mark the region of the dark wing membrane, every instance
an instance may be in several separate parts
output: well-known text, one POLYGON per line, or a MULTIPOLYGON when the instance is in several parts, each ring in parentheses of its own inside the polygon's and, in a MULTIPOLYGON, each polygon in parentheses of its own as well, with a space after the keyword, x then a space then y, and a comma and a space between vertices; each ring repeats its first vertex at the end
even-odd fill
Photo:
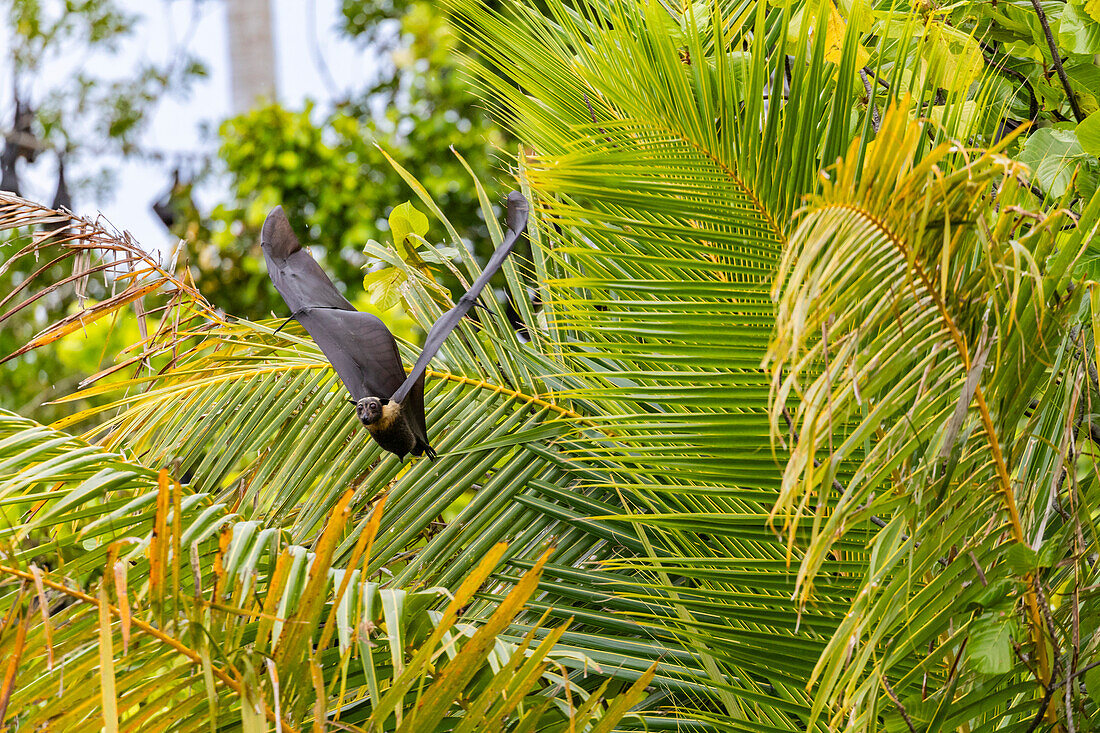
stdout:
POLYGON ((306 250, 302 249, 281 207, 277 207, 269 213, 262 230, 261 241, 270 277, 294 316, 306 329, 331 363, 354 400, 369 396, 388 398, 404 382, 405 374, 394 338, 382 321, 373 315, 359 312, 338 292, 330 279, 306 250))
POLYGON ((307 251, 302 249, 281 207, 277 206, 269 214, 262 229, 261 242, 270 278, 294 315, 306 308, 334 308, 347 311, 354 311, 353 306, 341 295, 327 275, 307 251))
POLYGON ((426 421, 424 405, 424 375, 422 374, 418 380, 414 382, 402 407, 402 412, 405 416, 414 436, 428 449, 430 457, 434 457, 434 452, 430 447, 427 435, 426 421))
POLYGON ((380 319, 368 313, 328 308, 307 308, 296 316, 328 359, 355 401, 369 396, 388 398, 404 382, 405 374, 394 337, 380 319))
POLYGON ((528 222, 529 208, 528 202, 519 192, 513 191, 508 196, 506 219, 509 229, 502 243, 493 254, 478 278, 455 306, 440 317, 429 331, 422 351, 413 368, 398 390, 391 395, 393 400, 402 404, 415 383, 420 382, 422 391, 423 377, 429 362, 435 356, 442 344, 468 311, 492 276, 498 271, 520 236, 526 228, 528 222))

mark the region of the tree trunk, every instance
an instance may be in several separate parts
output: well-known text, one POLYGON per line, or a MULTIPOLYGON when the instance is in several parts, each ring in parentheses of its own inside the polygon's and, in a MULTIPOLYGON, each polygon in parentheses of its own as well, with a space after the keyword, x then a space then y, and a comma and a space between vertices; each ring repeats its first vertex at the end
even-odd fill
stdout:
POLYGON ((228 39, 231 71, 232 107, 234 113, 241 113, 253 107, 260 98, 274 98, 276 93, 275 66, 271 9, 269 0, 227 0, 228 39))

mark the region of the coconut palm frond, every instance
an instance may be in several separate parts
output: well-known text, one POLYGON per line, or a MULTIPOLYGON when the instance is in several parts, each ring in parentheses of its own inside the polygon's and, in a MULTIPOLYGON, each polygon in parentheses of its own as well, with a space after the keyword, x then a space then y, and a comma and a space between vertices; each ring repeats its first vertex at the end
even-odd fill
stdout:
MULTIPOLYGON (((347 407, 339 381, 315 345, 294 326, 242 321, 212 313, 199 295, 159 269, 154 272, 170 293, 158 326, 123 361, 142 360, 148 367, 135 377, 92 383, 70 399, 95 401, 93 406, 64 417, 56 427, 93 424, 83 437, 119 459, 155 472, 164 468, 183 481, 181 493, 205 512, 204 537, 229 531, 231 559, 263 564, 279 542, 312 544, 345 494, 356 528, 334 548, 333 563, 349 562, 370 519, 365 513, 383 493, 390 501, 366 573, 382 572, 387 588, 460 584, 498 541, 509 540, 502 568, 485 596, 465 609, 468 622, 487 622, 519 576, 551 545, 553 574, 568 576, 591 559, 630 551, 640 545, 626 522, 597 528, 589 518, 608 506, 590 491, 568 492, 575 480, 560 450, 570 434, 597 429, 567 401, 554 397, 543 379, 556 386, 576 383, 561 364, 535 348, 543 340, 533 314, 525 327, 534 337, 527 346, 493 301, 479 316, 479 327, 463 323, 441 353, 443 365, 429 375, 428 415, 441 460, 408 465, 380 452, 347 407)), ((600 594, 572 595, 564 584, 550 582, 516 628, 542 637, 534 609, 566 603, 554 613, 564 620, 582 611, 585 624, 569 632, 572 652, 562 663, 568 677, 589 674, 593 663, 582 651, 587 642, 599 650, 598 670, 636 683, 666 651, 635 623, 615 616, 600 594), (636 641, 625 654, 616 642, 625 636, 636 641)), ((155 494, 140 494, 140 512, 132 491, 129 502, 97 501, 81 508, 104 536, 86 558, 89 571, 102 561, 113 519, 150 521, 155 494)), ((428 325, 448 307, 435 285, 401 261, 392 263, 407 270, 404 293, 409 312, 428 325)), ((660 680, 699 679, 698 667, 688 655, 654 670, 660 680)), ((506 268, 513 299, 528 298, 519 268, 506 268)), ((479 269, 468 259, 465 275, 473 279, 479 269)), ((486 221, 494 218, 486 196, 486 221)), ((25 485, 26 472, 11 480, 25 485)))
MULTIPOLYGON (((473 73, 501 117, 529 147, 523 162, 544 222, 542 256, 548 261, 547 316, 556 354, 589 382, 567 392, 605 432, 574 436, 568 456, 583 485, 619 498, 626 511, 606 516, 635 526, 644 552, 604 566, 634 579, 623 595, 648 605, 639 616, 659 636, 698 651, 713 692, 691 715, 726 726, 832 730, 850 710, 830 665, 856 636, 842 636, 871 566, 905 588, 910 566, 889 565, 872 542, 885 522, 923 566, 938 563, 961 528, 950 523, 927 541, 905 523, 897 496, 880 488, 873 506, 838 504, 855 471, 873 466, 893 480, 895 466, 866 460, 878 436, 853 436, 853 421, 815 401, 802 406, 809 385, 824 372, 839 380, 830 329, 802 336, 803 350, 778 364, 770 343, 785 338, 785 320, 774 337, 773 285, 781 293, 802 272, 789 262, 805 198, 824 195, 839 156, 855 172, 869 156, 893 154, 905 170, 936 170, 954 217, 1006 177, 996 152, 982 162, 982 180, 964 186, 967 149, 952 140, 993 141, 999 111, 981 71, 959 69, 960 78, 935 77, 924 63, 929 48, 948 40, 971 49, 973 40, 926 14, 899 14, 874 21, 877 40, 844 21, 832 4, 698 3, 680 8, 623 2, 547 3, 545 13, 510 2, 497 14, 473 2, 449 3, 475 55, 473 73), (917 136, 897 137, 882 116, 885 100, 928 122, 917 136), (846 461, 829 462, 830 440, 851 442, 846 461), (783 477, 789 449, 800 462, 783 477), (825 523, 834 517, 841 534, 825 533, 825 523), (821 420, 801 435, 807 414, 821 420), (781 401, 771 379, 788 388, 781 401), (816 357, 803 352, 821 342, 816 357)), ((953 641, 929 635, 887 636, 910 610, 899 590, 877 636, 858 649, 874 661, 897 638, 886 676, 843 677, 863 683, 855 725, 873 725, 876 711, 905 725, 885 685, 911 698, 914 680, 926 672, 944 689, 960 680, 943 656, 953 641), (935 637, 936 667, 931 671, 927 643, 935 637)), ((997 270, 995 295, 1023 323, 1035 267, 1029 248, 1060 234, 1057 219, 1036 228, 1028 242, 974 264, 997 270)), ((1002 702, 977 703, 980 671, 970 665, 951 718, 979 726, 1003 719, 1002 702)), ((854 268, 835 260, 836 277, 872 280, 889 292, 893 269, 869 256, 854 268)), ((959 567, 920 589, 927 604, 967 573, 959 567)), ((867 174, 884 207, 896 200, 896 176, 867 174)), ((968 595, 942 617, 954 630, 968 595)), ((1058 336, 1055 319, 1035 321, 1044 334, 1058 336)), ((803 300, 797 318, 820 316, 803 300)), ((978 441, 983 433, 969 425, 959 435, 978 441)), ((1027 400, 1022 389, 996 399, 1027 400)), ((981 465, 975 462, 960 469, 958 479, 981 465)), ((1023 205, 1006 190, 1004 204, 1023 205)), ((885 308, 894 296, 866 304, 885 308)), ((897 216, 921 218, 908 207, 897 216)), ((878 631, 874 616, 860 622, 878 631)))
POLYGON ((556 647, 567 626, 549 629, 538 622, 514 642, 496 638, 533 597, 549 550, 507 588, 489 579, 508 548, 496 544, 459 583, 453 599, 439 588, 410 592, 382 581, 372 570, 385 499, 375 504, 347 560, 336 562, 337 549, 350 524, 352 489, 341 496, 312 547, 289 544, 279 526, 242 518, 228 506, 179 483, 165 470, 153 471, 94 445, 9 413, 0 413, 0 487, 6 508, 27 508, 3 533, 8 550, 0 567, 0 603, 8 620, 0 645, 13 665, 0 717, 9 725, 69 729, 100 725, 122 729, 168 723, 202 731, 217 721, 254 715, 292 731, 324 714, 348 725, 395 718, 399 729, 418 730, 413 721, 457 718, 457 695, 506 719, 540 720, 543 725, 616 723, 642 698, 657 669, 651 662, 616 698, 607 685, 593 691, 573 681, 566 667, 598 664, 579 653, 556 647), (483 627, 460 621, 458 613, 482 584, 504 593, 500 604, 483 627), (321 688, 309 681, 331 667, 340 672, 321 688), (52 543, 33 542, 48 532, 52 543), (430 609, 448 600, 442 613, 430 609))
MULTIPOLYGON (((322 698, 350 724, 420 725, 399 703, 404 690, 428 691, 428 678, 398 670, 435 633, 450 604, 433 587, 463 598, 464 614, 435 642, 464 636, 480 650, 490 637, 539 659, 529 665, 503 652, 472 678, 498 684, 511 660, 542 682, 550 707, 653 674, 640 718, 620 728, 824 731, 840 728, 1027 729, 1041 706, 1048 717, 1091 710, 1078 685, 1052 704, 1095 641, 1089 617, 1097 485, 1083 437, 1090 421, 1100 297, 1073 283, 1073 261, 1094 231, 1098 202, 1080 216, 1030 211, 1020 169, 989 143, 998 125, 987 82, 967 65, 956 76, 924 62, 938 45, 974 46, 935 13, 876 12, 865 24, 834 3, 542 3, 539 8, 449 0, 457 24, 476 55, 475 84, 524 143, 516 174, 533 207, 530 263, 514 257, 505 267, 506 292, 523 324, 518 331, 491 297, 447 342, 430 376, 426 404, 440 461, 402 464, 367 440, 323 355, 297 327, 208 314, 203 300, 167 277, 160 324, 117 364, 143 369, 84 389, 101 406, 76 410, 53 429, 80 425, 82 437, 42 435, 46 460, 89 448, 120 472, 142 469, 63 516, 95 526, 88 557, 65 560, 95 581, 117 536, 110 523, 134 514, 134 537, 180 537, 192 526, 213 527, 199 545, 199 585, 222 595, 191 628, 209 627, 230 644, 210 657, 240 670, 245 700, 269 700, 275 683, 288 685, 280 714, 294 725, 321 719, 310 703, 322 698), (387 636, 354 624, 354 611, 369 606, 387 636), (326 671, 327 696, 311 693, 317 661, 326 671), (267 665, 277 625, 288 646, 267 665), (288 613, 312 621, 309 633, 288 622, 288 613)), ((11 483, 14 530, 49 539, 72 556, 81 541, 24 513, 61 479, 30 454, 11 483)), ((369 253, 391 266, 407 311, 424 327, 450 304, 428 272, 384 247, 369 253)), ((454 240, 467 281, 480 271, 442 213, 410 174, 397 168, 454 240)), ((429 694, 432 726, 458 727, 442 688, 429 694)), ((127 556, 151 577, 167 545, 127 556)), ((522 698, 469 694, 466 705, 505 705, 522 698)), ((499 242, 491 198, 480 189, 484 219, 499 242)), ((151 612, 160 582, 133 594, 151 612)), ((4 609, 28 616, 14 588, 4 609)), ((523 715, 543 704, 523 697, 523 715)))
MULTIPOLYGON (((725 721, 759 720, 775 729, 803 729, 812 702, 801 686, 855 585, 843 576, 828 585, 834 597, 801 618, 789 599, 795 577, 786 573, 784 551, 766 522, 779 485, 767 427, 768 375, 759 367, 768 347, 774 308, 769 291, 789 232, 787 222, 802 193, 814 189, 823 158, 847 147, 855 100, 848 92, 855 68, 823 73, 812 65, 824 39, 803 33, 789 63, 769 42, 791 16, 760 4, 721 8, 708 4, 673 17, 655 5, 584 5, 578 14, 551 2, 549 17, 512 5, 499 17, 472 3, 456 3, 456 13, 470 43, 486 60, 477 77, 497 101, 503 117, 533 149, 522 161, 542 215, 542 250, 549 272, 546 301, 555 351, 589 381, 561 394, 589 404, 588 413, 606 432, 575 437, 569 456, 585 487, 620 499, 625 512, 607 514, 636 528, 644 561, 625 558, 610 567, 634 581, 621 593, 644 604, 638 615, 660 639, 700 652, 709 691, 698 707, 723 711, 725 721), (795 642, 778 650, 774 638, 797 631, 795 642), (770 574, 765 584, 749 568, 770 574)), ((866 552, 861 542, 845 542, 854 563, 866 552)))
MULTIPOLYGON (((1077 221, 1067 210, 1041 214, 1027 210, 1026 170, 996 150, 968 150, 961 142, 943 143, 921 158, 916 154, 925 130, 900 107, 887 114, 880 134, 860 158, 854 146, 803 211, 776 281, 779 301, 776 335, 768 357, 773 380, 772 434, 791 448, 774 514, 790 534, 808 537, 798 576, 798 599, 806 603, 837 541, 853 533, 863 538, 869 516, 892 517, 871 541, 872 557, 856 601, 833 636, 811 678, 819 682, 815 710, 831 705, 834 725, 841 716, 867 724, 887 685, 916 707, 909 712, 921 720, 934 708, 912 700, 935 677, 935 689, 950 689, 962 671, 1009 672, 1004 654, 1011 636, 1021 635, 1034 662, 1033 673, 1002 676, 980 688, 986 697, 1020 695, 1020 685, 1048 684, 1055 663, 1048 650, 1061 647, 1039 582, 1041 562, 1024 560, 1042 547, 1056 486, 1070 470, 1072 433, 1090 389, 1083 378, 1082 289, 1073 283, 1073 267, 1098 224, 1099 196, 1077 221), (926 620, 913 629, 914 614, 926 620), (1010 612, 1018 603, 1021 621, 1010 612)), ((999 720, 1030 724, 1035 701, 1029 709, 1002 710, 999 720)), ((946 725, 961 725, 967 716, 953 708, 946 725)), ((1067 533, 1075 523, 1056 523, 1067 533)))
MULTIPOLYGON (((22 262, 33 260, 32 274, 19 283, 0 300, 0 323, 45 303, 75 299, 79 306, 76 311, 52 323, 13 353, 0 355, 0 362, 14 358, 77 331, 128 306, 133 306, 145 336, 145 317, 160 317, 158 332, 166 332, 194 319, 220 321, 218 314, 190 284, 173 274, 174 261, 166 266, 157 257, 142 250, 127 232, 119 232, 102 220, 93 221, 62 210, 55 210, 6 192, 0 192, 0 230, 18 234, 4 243, 7 250, 0 273, 22 262), (41 278, 52 266, 71 262, 71 275, 45 284, 41 278), (91 278, 102 279, 99 301, 87 306, 91 278), (145 308, 144 298, 155 294, 167 299, 165 305, 155 308, 145 308), (181 307, 185 302, 190 309, 189 318, 181 319, 181 307)), ((135 345, 138 355, 126 363, 140 362, 145 356, 140 345, 135 345)))

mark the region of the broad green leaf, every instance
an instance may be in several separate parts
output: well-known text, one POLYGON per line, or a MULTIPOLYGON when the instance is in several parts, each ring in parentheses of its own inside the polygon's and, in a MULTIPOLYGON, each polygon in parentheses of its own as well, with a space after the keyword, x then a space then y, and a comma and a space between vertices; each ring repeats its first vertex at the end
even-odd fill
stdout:
POLYGON ((1094 95, 1100 93, 1100 67, 1090 57, 1082 56, 1076 56, 1069 59, 1065 63, 1064 68, 1073 85, 1075 91, 1080 95, 1088 95, 1091 89, 1094 95))
POLYGON ((1057 28, 1057 37, 1060 48, 1074 54, 1091 54, 1100 53, 1100 21, 1090 15, 1088 7, 1082 2, 1071 2, 1066 4, 1057 28))
POLYGON ((984 614, 972 623, 970 638, 967 649, 968 656, 975 669, 982 674, 992 675, 1005 674, 1011 670, 1013 658, 1012 643, 1016 626, 1016 622, 1011 613, 984 614))
POLYGON ((1100 665, 1085 672, 1084 675, 1085 686, 1094 705, 1100 705, 1100 665))
POLYGON ((1013 572, 1022 577, 1036 569, 1038 565, 1039 556, 1037 552, 1023 543, 1017 542, 1010 545, 1005 555, 1006 562, 1013 572))
POLYGON ((972 600, 972 607, 985 610, 996 609, 1002 609, 1007 605, 1015 602, 1016 597, 1013 592, 1018 588, 1020 582, 1005 578, 988 583, 979 595, 972 600))
POLYGON ((1073 130, 1049 128, 1043 128, 1034 132, 1027 140, 1017 159, 1031 168, 1038 183, 1051 197, 1059 198, 1068 190, 1078 165, 1086 160, 1085 153, 1073 130))
POLYGON ((1085 153, 1093 156, 1100 157, 1100 110, 1093 113, 1075 127, 1076 137, 1081 147, 1085 153))

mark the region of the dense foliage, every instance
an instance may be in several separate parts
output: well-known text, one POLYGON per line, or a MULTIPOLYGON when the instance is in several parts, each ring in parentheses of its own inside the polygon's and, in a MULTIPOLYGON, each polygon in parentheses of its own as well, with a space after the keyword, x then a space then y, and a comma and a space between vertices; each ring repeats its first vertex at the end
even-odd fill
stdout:
MULTIPOLYGON (((44 3, 33 0, 3 0, 0 11, 10 43, 3 51, 5 66, 12 71, 11 85, 0 94, 0 130, 3 134, 0 189, 29 196, 28 180, 34 170, 40 179, 57 181, 54 189, 40 194, 55 208, 74 209, 74 201, 85 204, 89 198, 105 196, 113 186, 114 159, 157 156, 159 151, 147 149, 140 139, 157 104, 169 95, 186 95, 192 82, 205 74, 205 68, 182 47, 170 50, 168 62, 145 64, 130 73, 104 78, 86 70, 85 60, 118 58, 125 42, 141 32, 140 20, 113 0, 87 0, 83 2, 44 3)), ((60 414, 45 402, 75 389, 80 380, 97 372, 105 349, 93 339, 103 334, 90 333, 91 341, 73 341, 0 365, 0 405, 43 420, 55 419, 60 414)), ((13 260, 8 253, 19 246, 5 234, 0 241, 5 250, 0 269, 0 351, 7 356, 53 320, 66 314, 70 302, 51 294, 15 314, 9 309, 28 294, 19 288, 32 275, 54 281, 62 279, 64 270, 51 264, 62 252, 60 246, 40 251, 38 261, 13 260)), ((104 297, 95 281, 87 292, 93 298, 104 297)), ((125 336, 111 344, 112 351, 124 345, 125 336)), ((131 320, 130 336, 137 334, 136 322, 131 320)))
MULTIPOLYGON (((1100 484, 1096 411, 1100 288, 1090 279, 1100 245, 1092 86, 1078 92, 1062 59, 1005 36, 992 62, 970 31, 1006 34, 1031 3, 917 8, 763 2, 508 4, 496 11, 472 0, 448 2, 482 99, 524 146, 511 171, 534 206, 530 259, 514 258, 503 269, 513 314, 489 297, 431 365, 425 402, 438 461, 401 462, 369 441, 324 357, 296 325, 220 312, 192 283, 94 227, 65 246, 65 263, 82 276, 108 246, 145 273, 116 283, 116 294, 25 345, 29 350, 147 298, 159 324, 118 362, 140 376, 74 394, 107 402, 44 427, 11 414, 0 420, 0 476, 10 549, 0 567, 1 651, 10 664, 9 725, 266 729, 269 725, 391 730, 1039 731, 1083 730, 1100 716, 1100 484), (1036 144, 1052 135, 1081 149, 1036 144)), ((450 304, 427 262, 452 246, 456 281, 479 271, 447 211, 407 168, 390 162, 433 228, 400 203, 402 241, 367 247, 410 316, 424 328, 450 304)), ((0 224, 42 226, 56 214, 13 197, 0 197, 0 224)), ((1095 26, 1086 3, 1079 15, 1044 13, 1054 42, 1095 26)), ((500 242, 495 199, 470 177, 491 242, 500 242)), ((298 220, 306 241, 323 240, 298 220)))
POLYGON ((172 230, 187 240, 194 254, 193 277, 217 306, 239 315, 260 318, 282 307, 259 263, 258 233, 269 208, 282 204, 293 224, 326 247, 320 255, 327 270, 341 287, 357 291, 366 266, 378 263, 362 255, 368 241, 386 241, 390 211, 414 193, 386 161, 387 154, 412 171, 450 217, 468 247, 486 257, 487 228, 477 198, 458 154, 483 178, 494 176, 497 159, 515 154, 502 130, 490 121, 459 69, 458 42, 444 15, 430 2, 379 3, 345 0, 340 33, 368 46, 380 61, 377 77, 346 99, 330 99, 321 108, 309 100, 300 111, 273 105, 225 121, 220 129, 219 161, 230 179, 232 197, 206 216, 193 207, 186 184, 177 186, 171 202, 178 214, 172 230))

